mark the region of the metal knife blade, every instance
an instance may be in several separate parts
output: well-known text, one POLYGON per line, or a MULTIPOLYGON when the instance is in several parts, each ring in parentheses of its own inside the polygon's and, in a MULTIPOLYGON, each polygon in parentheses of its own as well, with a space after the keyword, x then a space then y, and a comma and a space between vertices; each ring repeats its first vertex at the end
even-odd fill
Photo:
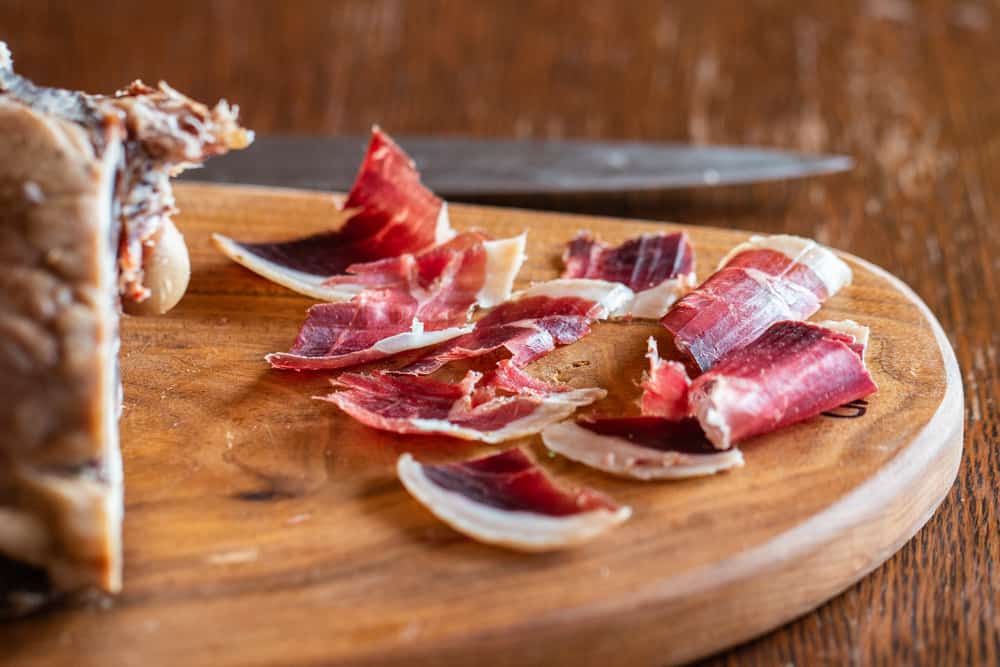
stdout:
MULTIPOLYGON (((396 141, 413 157, 427 186, 444 197, 480 195, 626 191, 724 185, 786 179, 844 171, 854 166, 850 157, 830 155, 809 155, 761 148, 608 141, 531 141, 492 139, 400 137, 396 141)), ((247 149, 208 161, 206 167, 188 172, 182 177, 191 180, 347 191, 355 178, 368 139, 362 137, 263 136, 247 149)))

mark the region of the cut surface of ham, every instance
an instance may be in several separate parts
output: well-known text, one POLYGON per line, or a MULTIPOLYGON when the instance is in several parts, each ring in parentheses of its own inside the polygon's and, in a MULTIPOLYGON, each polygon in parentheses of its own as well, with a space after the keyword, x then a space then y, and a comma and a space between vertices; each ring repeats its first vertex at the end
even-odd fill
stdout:
POLYGON ((875 392, 877 388, 863 361, 868 335, 867 328, 852 322, 826 322, 820 325, 797 321, 783 321, 773 325, 760 337, 749 345, 728 354, 710 371, 694 380, 690 390, 691 408, 709 439, 721 450, 732 444, 804 420, 875 392))
POLYGON ((412 161, 385 133, 375 126, 364 160, 343 208, 354 212, 339 229, 289 241, 269 243, 243 243, 218 234, 213 237, 217 248, 234 261, 266 278, 297 292, 322 300, 337 301, 350 298, 358 289, 326 282, 329 277, 343 273, 351 265, 418 252, 451 239, 455 234, 450 225, 445 203, 424 186, 412 161))
POLYGON ((674 344, 701 371, 706 371, 728 352, 747 345, 777 321, 806 319, 817 311, 823 303, 851 280, 851 269, 830 251, 811 240, 785 235, 763 237, 757 236, 733 249, 713 275, 674 305, 661 321, 674 336, 674 344))
POLYGON ((691 382, 683 365, 678 362, 660 359, 655 338, 650 337, 647 344, 648 348, 647 357, 651 367, 640 385, 643 391, 640 400, 642 415, 664 417, 668 419, 681 419, 688 416, 689 412, 688 394, 691 382))
POLYGON ((617 311, 615 315, 654 319, 662 317, 673 303, 691 289, 695 285, 694 254, 687 235, 683 232, 673 233, 645 234, 613 247, 598 241, 588 232, 580 232, 567 246, 563 256, 565 267, 562 277, 570 279, 576 278, 597 279, 620 283, 630 288, 634 293, 632 300, 617 311))
POLYGON ((418 463, 410 454, 402 455, 397 464, 398 476, 408 492, 438 518, 459 532, 482 542, 523 551, 550 551, 582 543, 627 520, 631 514, 630 508, 619 505, 604 495, 589 489, 568 489, 559 487, 519 448, 464 462, 431 465, 418 463))
POLYGON ((371 374, 343 374, 332 383, 344 389, 319 399, 331 402, 359 421, 373 428, 399 433, 445 435, 461 439, 495 443, 538 433, 546 426, 569 416, 580 406, 587 405, 605 396, 606 392, 600 388, 570 389, 555 387, 546 392, 539 383, 527 391, 505 395, 496 392, 517 386, 481 382, 483 375, 470 370, 459 384, 450 384, 427 378, 378 372, 371 374))
POLYGON ((678 420, 652 416, 584 419, 564 421, 546 428, 541 435, 547 448, 572 460, 614 475, 643 480, 677 479, 715 474, 720 471, 743 465, 743 456, 737 448, 719 452, 707 438, 696 420, 689 418, 678 420))
POLYGON ((431 350, 423 357, 396 372, 422 375, 432 373, 453 360, 478 357, 504 347, 511 353, 512 362, 517 365, 525 365, 551 351, 557 346, 572 343, 588 334, 592 323, 606 317, 630 297, 631 290, 619 284, 595 280, 555 280, 545 283, 541 283, 514 295, 514 299, 496 307, 475 323, 472 331, 431 350))

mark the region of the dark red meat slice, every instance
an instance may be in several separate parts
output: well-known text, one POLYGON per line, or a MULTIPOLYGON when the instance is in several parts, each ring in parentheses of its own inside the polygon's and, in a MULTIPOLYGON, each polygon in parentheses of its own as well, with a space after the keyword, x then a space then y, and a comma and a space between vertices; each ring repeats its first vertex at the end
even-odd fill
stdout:
POLYGON ((452 237, 444 202, 423 186, 412 160, 377 126, 373 130, 367 153, 343 208, 354 211, 350 218, 338 229, 291 241, 268 243, 242 243, 216 235, 216 244, 226 255, 256 272, 289 288, 321 299, 332 291, 321 288, 324 278, 343 273, 350 265, 419 252, 452 237))
POLYGON ((804 420, 875 392, 877 388, 863 361, 867 329, 851 322, 831 323, 821 326, 804 322, 784 321, 772 325, 763 335, 746 347, 733 351, 717 363, 712 370, 695 379, 690 390, 691 407, 707 435, 717 447, 724 449, 737 442, 804 420))
POLYGON ((427 378, 377 372, 369 375, 343 374, 334 381, 334 385, 345 389, 320 398, 331 402, 359 421, 374 428, 400 433, 449 435, 457 438, 495 443, 539 432, 544 427, 568 416, 580 406, 588 404, 604 396, 604 390, 594 388, 543 393, 536 388, 507 395, 497 395, 496 389, 508 389, 503 386, 480 386, 481 374, 470 371, 459 384, 450 384, 427 378))
POLYGON ((701 372, 707 370, 729 351, 747 345, 777 321, 805 319, 817 311, 825 300, 850 280, 850 268, 828 250, 809 240, 786 236, 756 237, 736 248, 721 268, 697 288, 674 305, 661 321, 674 336, 674 343, 701 372))
POLYGON ((402 455, 397 466, 399 477, 409 492, 439 518, 460 532, 481 541, 521 550, 540 551, 562 548, 585 541, 628 518, 631 509, 619 505, 604 495, 589 489, 568 489, 557 486, 538 466, 518 448, 497 454, 464 462, 432 465, 418 463, 408 454, 402 455))
POLYGON ((514 364, 524 365, 542 356, 557 346, 571 343, 588 334, 592 323, 607 311, 595 302, 577 297, 532 296, 502 304, 477 321, 473 330, 469 333, 453 339, 430 351, 422 358, 398 371, 402 373, 427 374, 434 372, 452 360, 477 357, 504 347, 511 353, 514 364))
POLYGON ((637 292, 653 288, 662 282, 694 271, 694 254, 687 235, 682 232, 675 233, 645 234, 613 247, 596 240, 589 232, 580 232, 567 246, 563 256, 565 267, 562 278, 589 278, 621 283, 637 292))
POLYGON ((656 340, 652 336, 648 340, 647 358, 650 362, 650 368, 641 384, 643 391, 640 401, 641 410, 643 415, 664 417, 670 419, 681 419, 689 415, 688 391, 691 383, 683 365, 677 362, 661 359, 659 355, 656 340))

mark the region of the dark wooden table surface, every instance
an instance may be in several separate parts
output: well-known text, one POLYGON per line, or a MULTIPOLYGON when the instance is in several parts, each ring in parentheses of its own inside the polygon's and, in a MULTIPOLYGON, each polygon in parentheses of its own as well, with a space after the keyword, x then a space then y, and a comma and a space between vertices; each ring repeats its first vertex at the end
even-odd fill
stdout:
POLYGON ((4 0, 0 2, 0 38, 9 40, 21 71, 45 83, 110 92, 136 76, 163 78, 199 99, 223 96, 242 105, 246 122, 261 133, 363 133, 375 121, 393 133, 456 134, 487 136, 617 138, 753 144, 852 154, 858 167, 850 174, 798 182, 689 192, 519 198, 488 202, 809 235, 880 264, 910 283, 936 313, 955 347, 966 387, 966 453, 955 487, 933 519, 897 555, 843 595, 783 629, 705 662, 712 665, 867 664, 983 665, 1000 663, 1000 515, 997 508, 1000 360, 1000 4, 987 2, 774 0, 753 2, 538 1, 453 2, 386 0, 349 2, 172 0, 164 3, 4 0))

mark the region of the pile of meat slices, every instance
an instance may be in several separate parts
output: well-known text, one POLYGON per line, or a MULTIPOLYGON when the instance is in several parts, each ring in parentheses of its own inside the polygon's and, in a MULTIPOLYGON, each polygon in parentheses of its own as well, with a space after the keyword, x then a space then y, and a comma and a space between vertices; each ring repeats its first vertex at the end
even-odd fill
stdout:
MULTIPOLYGON (((808 419, 877 390, 864 362, 869 329, 851 321, 810 323, 805 321, 852 279, 850 268, 832 252, 810 240, 791 236, 757 236, 733 249, 702 284, 695 282, 694 251, 685 233, 644 234, 613 248, 583 231, 567 243, 563 276, 512 294, 512 287, 525 256, 525 235, 497 240, 479 229, 458 233, 451 227, 446 204, 423 186, 412 160, 376 127, 356 182, 343 207, 349 219, 336 230, 282 243, 244 243, 216 235, 216 246, 234 261, 288 288, 325 301, 311 307, 290 351, 266 355, 272 368, 286 370, 352 369, 331 380, 338 390, 322 398, 368 426, 397 433, 432 434, 496 444, 537 433, 550 451, 610 474, 644 481, 709 475, 744 464, 739 442, 808 419), (573 388, 540 380, 525 372, 525 365, 588 334, 595 320, 658 319, 670 333, 680 361, 662 359, 654 338, 649 338, 649 370, 641 380, 640 416, 572 418, 576 410, 606 396, 602 387, 573 388), (487 373, 469 371, 457 383, 429 377, 455 360, 498 354, 503 358, 487 373), (407 352, 416 357, 394 369, 359 371, 357 366, 407 352)), ((398 476, 409 492, 444 522, 478 540, 522 550, 550 550, 582 542, 627 519, 632 511, 596 491, 559 486, 520 448, 481 458, 445 464, 421 464, 407 453, 398 460, 398 476)))

